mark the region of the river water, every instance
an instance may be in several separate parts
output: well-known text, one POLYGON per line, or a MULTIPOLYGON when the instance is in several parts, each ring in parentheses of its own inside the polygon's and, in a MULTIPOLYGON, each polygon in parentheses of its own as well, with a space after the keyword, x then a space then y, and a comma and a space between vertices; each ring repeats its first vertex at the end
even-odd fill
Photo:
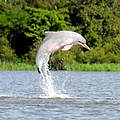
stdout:
POLYGON ((69 97, 57 98, 50 98, 45 95, 41 85, 41 80, 40 75, 36 72, 38 71, 0 71, 0 120, 120 120, 120 72, 85 72, 63 71, 52 71, 51 73, 53 77, 54 81, 54 88, 57 94, 61 93, 68 96, 69 97))

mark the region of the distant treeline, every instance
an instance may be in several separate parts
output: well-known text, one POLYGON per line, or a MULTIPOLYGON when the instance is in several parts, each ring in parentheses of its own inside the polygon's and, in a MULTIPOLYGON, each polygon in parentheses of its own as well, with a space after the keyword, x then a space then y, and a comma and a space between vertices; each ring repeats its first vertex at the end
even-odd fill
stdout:
POLYGON ((35 63, 35 58, 38 47, 45 35, 44 31, 53 31, 68 30, 77 32, 83 35, 86 38, 88 46, 92 49, 89 51, 84 50, 86 49, 81 50, 81 48, 77 47, 73 47, 71 50, 63 52, 61 50, 55 53, 51 56, 50 63, 53 69, 64 69, 65 65, 84 63, 84 64, 89 63, 87 64, 100 63, 120 63, 120 0, 0 0, 0 61, 23 62, 33 64, 35 63))

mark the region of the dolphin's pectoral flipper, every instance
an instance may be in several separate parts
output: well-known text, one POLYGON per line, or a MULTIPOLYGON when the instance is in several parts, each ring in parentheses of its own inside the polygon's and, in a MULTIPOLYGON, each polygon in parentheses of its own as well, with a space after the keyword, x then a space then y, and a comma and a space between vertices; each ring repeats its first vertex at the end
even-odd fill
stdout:
POLYGON ((55 47, 52 46, 48 51, 48 53, 50 53, 57 52, 55 51, 62 49, 60 50, 66 51, 64 50, 69 50, 72 46, 73 45, 68 45, 64 46, 63 45, 59 46, 53 46, 55 47))
POLYGON ((62 50, 65 51, 69 50, 73 45, 67 45, 63 47, 62 50))
POLYGON ((48 53, 52 53, 57 51, 58 50, 63 48, 63 46, 59 46, 59 45, 54 44, 48 49, 48 53))

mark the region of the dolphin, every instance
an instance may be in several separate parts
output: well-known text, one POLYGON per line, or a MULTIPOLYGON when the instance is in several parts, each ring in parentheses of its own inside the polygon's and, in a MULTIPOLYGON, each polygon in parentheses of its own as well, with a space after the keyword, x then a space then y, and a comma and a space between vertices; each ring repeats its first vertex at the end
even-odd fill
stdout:
POLYGON ((65 51, 68 50, 74 45, 80 46, 89 50, 90 48, 86 45, 86 41, 84 37, 81 35, 75 32, 69 31, 62 31, 56 32, 50 31, 46 31, 45 33, 45 37, 40 45, 36 55, 36 63, 38 70, 39 74, 40 72, 41 66, 43 62, 46 58, 48 56, 52 53, 53 53, 61 49, 61 50, 65 51))

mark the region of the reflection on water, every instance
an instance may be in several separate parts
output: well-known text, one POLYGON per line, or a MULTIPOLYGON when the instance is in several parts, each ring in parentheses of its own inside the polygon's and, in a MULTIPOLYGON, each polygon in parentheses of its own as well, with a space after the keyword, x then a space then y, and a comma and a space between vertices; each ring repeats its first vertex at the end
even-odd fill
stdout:
POLYGON ((120 72, 74 72, 60 71, 54 72, 52 70, 52 74, 54 77, 54 85, 55 89, 59 94, 59 91, 70 96, 69 98, 63 97, 65 98, 48 98, 44 93, 40 86, 41 82, 41 79, 36 71, 0 71, 0 116, 1 120, 28 120, 26 119, 33 120, 73 120, 71 119, 80 120, 119 120, 120 116, 120 72))

